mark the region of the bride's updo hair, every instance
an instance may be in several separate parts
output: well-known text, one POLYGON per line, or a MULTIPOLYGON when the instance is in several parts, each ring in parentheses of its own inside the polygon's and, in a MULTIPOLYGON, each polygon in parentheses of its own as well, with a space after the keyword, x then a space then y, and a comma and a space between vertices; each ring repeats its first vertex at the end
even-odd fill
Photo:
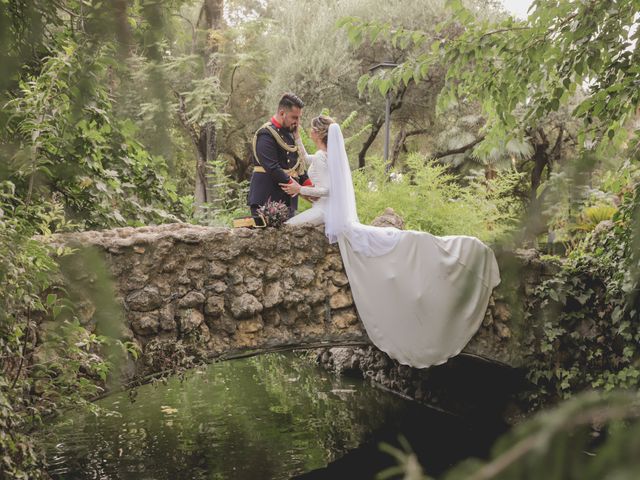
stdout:
POLYGON ((331 117, 324 115, 320 115, 312 119, 311 125, 313 130, 318 134, 322 142, 327 146, 329 126, 335 122, 331 117))

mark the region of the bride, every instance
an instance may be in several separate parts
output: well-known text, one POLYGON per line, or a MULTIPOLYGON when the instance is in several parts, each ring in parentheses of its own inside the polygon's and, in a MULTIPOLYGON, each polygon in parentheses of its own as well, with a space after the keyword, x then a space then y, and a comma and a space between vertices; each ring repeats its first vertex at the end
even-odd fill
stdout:
POLYGON ((325 224, 325 233, 331 243, 338 243, 358 313, 372 342, 380 349, 401 363, 419 368, 440 364, 461 351, 481 325, 493 288, 500 283, 498 267, 493 251, 476 238, 467 236, 453 236, 437 237, 424 232, 363 225, 358 221, 352 178, 341 129, 330 117, 321 115, 312 120, 310 136, 319 150, 313 155, 307 154, 297 133, 296 138, 300 154, 309 162, 308 175, 313 183, 312 187, 302 186, 294 181, 280 186, 290 195, 302 195, 314 199, 313 207, 288 220, 288 225, 325 224))

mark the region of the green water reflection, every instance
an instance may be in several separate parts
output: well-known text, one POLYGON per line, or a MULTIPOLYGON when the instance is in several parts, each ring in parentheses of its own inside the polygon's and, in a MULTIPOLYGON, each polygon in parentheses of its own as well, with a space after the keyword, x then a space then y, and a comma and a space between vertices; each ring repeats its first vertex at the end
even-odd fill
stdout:
POLYGON ((182 381, 174 377, 165 385, 140 387, 133 404, 126 393, 113 395, 99 402, 109 414, 96 416, 86 412, 70 412, 51 426, 48 433, 50 474, 57 479, 285 479, 323 466, 358 446, 374 431, 405 408, 407 402, 356 380, 335 378, 295 355, 272 354, 259 357, 214 364, 192 372, 182 381))

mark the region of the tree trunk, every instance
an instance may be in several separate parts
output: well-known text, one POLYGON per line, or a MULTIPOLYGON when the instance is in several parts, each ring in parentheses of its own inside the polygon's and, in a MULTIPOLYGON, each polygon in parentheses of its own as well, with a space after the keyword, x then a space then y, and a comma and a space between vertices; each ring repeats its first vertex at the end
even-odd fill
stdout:
MULTIPOLYGON (((215 124, 211 122, 206 122, 196 128, 197 136, 194 140, 198 154, 197 156, 195 184, 195 205, 197 210, 202 204, 211 202, 216 196, 209 178, 211 171, 210 164, 217 158, 217 133, 215 124)), ((217 45, 208 42, 209 31, 221 29, 223 25, 224 0, 204 0, 200 10, 197 25, 199 29, 207 30, 207 38, 203 52, 205 63, 208 67, 207 75, 215 75, 216 65, 210 60, 218 50, 217 45)))
MULTIPOLYGON (((372 126, 372 130, 369 136, 363 145, 358 156, 358 162, 359 168, 365 167, 365 161, 367 152, 373 142, 384 124, 384 118, 381 116, 376 119, 372 126)), ((398 109, 402 106, 403 99, 408 87, 403 85, 395 94, 395 96, 390 106, 390 113, 398 109)))
POLYGON ((534 152, 533 158, 534 164, 531 175, 531 182, 530 197, 532 201, 535 201, 537 197, 537 190, 541 182, 543 170, 549 163, 549 156, 548 152, 549 142, 542 128, 538 128, 535 133, 534 152))
POLYGON ((524 232, 524 240, 532 245, 536 246, 536 240, 537 236, 546 231, 547 227, 542 213, 543 207, 543 199, 536 194, 542 180, 542 176, 545 166, 549 167, 550 157, 548 150, 549 146, 549 141, 543 129, 538 127, 530 136, 534 142, 534 154, 533 156, 534 166, 531 173, 530 195, 530 201, 527 213, 527 219, 524 232))
POLYGON ((197 148, 198 152, 198 157, 196 169, 195 203, 198 205, 209 202, 215 197, 215 192, 212 191, 208 176, 210 173, 210 166, 217 156, 216 129, 214 122, 206 122, 200 129, 197 148))
POLYGON ((389 169, 393 168, 396 164, 403 146, 404 146, 407 136, 406 131, 406 127, 403 125, 400 130, 395 139, 392 154, 391 161, 389 165, 389 169))
POLYGON ((485 164, 484 168, 485 174, 485 179, 488 181, 494 180, 497 176, 497 169, 495 168, 495 164, 485 164))
POLYGON ((365 141, 359 153, 358 158, 358 167, 362 169, 365 165, 365 160, 367 152, 369 148, 376 138, 379 132, 384 124, 384 120, 380 117, 372 124, 372 129, 368 137, 365 141))
POLYGON ((224 0, 204 0, 200 11, 197 26, 199 28, 208 30, 213 29, 220 29, 222 26, 224 7, 224 0))
POLYGON ((194 196, 196 209, 199 209, 201 205, 206 204, 208 199, 207 178, 207 174, 206 161, 200 156, 200 152, 198 152, 196 167, 195 184, 195 189, 194 196))
POLYGON ((398 134, 394 143, 393 153, 391 162, 389 166, 391 169, 396 165, 399 155, 401 151, 407 151, 406 144, 407 137, 423 134, 428 132, 428 129, 418 129, 406 132, 406 126, 403 126, 398 134))

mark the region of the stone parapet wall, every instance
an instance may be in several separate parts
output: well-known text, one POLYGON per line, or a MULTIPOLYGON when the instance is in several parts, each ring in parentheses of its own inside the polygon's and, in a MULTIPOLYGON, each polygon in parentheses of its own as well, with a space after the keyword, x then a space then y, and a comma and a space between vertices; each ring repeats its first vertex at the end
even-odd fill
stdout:
MULTIPOLYGON (((115 302, 122 308, 124 324, 121 328, 124 338, 136 342, 144 353, 159 343, 187 342, 200 348, 209 359, 246 350, 313 344, 367 343, 368 339, 358 319, 338 249, 328 244, 322 232, 309 227, 255 230, 204 227, 185 224, 170 224, 154 227, 130 228, 57 235, 51 241, 54 245, 94 247, 104 259, 113 283, 115 302)), ((75 292, 82 323, 93 329, 96 299, 82 298, 83 284, 97 281, 96 274, 83 265, 83 256, 78 254, 75 268, 66 268, 65 288, 75 292)))
MULTIPOLYGON (((121 328, 124 338, 136 343, 143 353, 141 374, 172 366, 168 362, 157 362, 149 356, 163 348, 174 348, 177 343, 193 345, 209 359, 251 350, 266 351, 285 347, 356 344, 367 344, 368 339, 356 311, 337 245, 328 245, 321 229, 309 227, 285 227, 281 229, 236 229, 205 227, 186 224, 170 224, 153 227, 130 228, 57 235, 49 241, 56 245, 93 247, 104 261, 108 274, 113 280, 113 296, 122 313, 121 328)), ((464 351, 509 364, 516 364, 522 353, 512 335, 512 311, 499 290, 492 300, 484 324, 464 351)), ((82 323, 93 329, 97 301, 86 294, 81 286, 96 281, 97 273, 84 263, 80 254, 74 268, 67 268, 63 282, 74 297, 82 323)), ((538 282, 543 273, 515 255, 526 271, 518 281, 525 290, 538 282)))

